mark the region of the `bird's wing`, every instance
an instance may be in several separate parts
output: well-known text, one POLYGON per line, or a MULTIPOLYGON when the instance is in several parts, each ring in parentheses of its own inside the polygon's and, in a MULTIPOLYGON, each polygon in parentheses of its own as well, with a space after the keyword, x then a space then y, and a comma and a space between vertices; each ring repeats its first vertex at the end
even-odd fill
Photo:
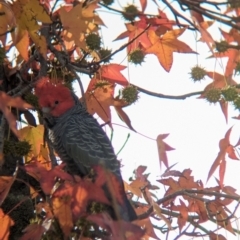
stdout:
POLYGON ((67 154, 72 158, 79 168, 82 166, 88 168, 94 165, 101 165, 106 168, 119 175, 119 163, 116 158, 113 148, 108 138, 103 130, 96 120, 92 116, 87 114, 83 115, 78 114, 74 114, 69 119, 64 130, 61 134, 61 138, 63 146, 67 154))

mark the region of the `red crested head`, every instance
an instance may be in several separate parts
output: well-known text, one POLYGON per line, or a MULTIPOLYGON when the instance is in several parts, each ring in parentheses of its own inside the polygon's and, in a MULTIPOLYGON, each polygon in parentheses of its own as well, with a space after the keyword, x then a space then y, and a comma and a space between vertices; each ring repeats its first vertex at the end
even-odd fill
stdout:
POLYGON ((72 108, 75 104, 74 100, 69 89, 62 85, 63 84, 54 85, 48 82, 43 85, 39 86, 36 87, 35 91, 36 95, 38 98, 38 102, 44 113, 47 113, 55 117, 58 117, 62 115, 67 111, 72 108))

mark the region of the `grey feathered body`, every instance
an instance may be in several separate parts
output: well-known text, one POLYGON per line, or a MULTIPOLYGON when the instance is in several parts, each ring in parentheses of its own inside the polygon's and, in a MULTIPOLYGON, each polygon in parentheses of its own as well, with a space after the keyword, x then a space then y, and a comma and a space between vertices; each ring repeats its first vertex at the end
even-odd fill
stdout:
MULTIPOLYGON (((67 170, 72 174, 76 174, 82 177, 88 175, 93 165, 99 166, 99 165, 111 171, 119 180, 124 188, 120 170, 120 166, 110 141, 106 134, 95 118, 87 112, 75 95, 73 95, 75 102, 75 106, 74 106, 60 117, 50 118, 46 119, 48 123, 52 123, 49 126, 49 137, 53 145, 53 147, 63 162, 65 162, 67 166, 67 170)), ((124 200, 125 206, 119 210, 124 220, 136 220, 136 214, 126 196, 124 196, 124 200)))

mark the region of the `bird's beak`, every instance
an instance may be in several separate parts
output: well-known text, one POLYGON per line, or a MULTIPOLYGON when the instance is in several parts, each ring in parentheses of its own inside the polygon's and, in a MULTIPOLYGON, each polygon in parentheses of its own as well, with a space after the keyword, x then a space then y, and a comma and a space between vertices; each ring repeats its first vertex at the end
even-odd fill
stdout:
POLYGON ((42 107, 42 112, 45 113, 49 113, 51 109, 49 108, 51 107, 42 107))

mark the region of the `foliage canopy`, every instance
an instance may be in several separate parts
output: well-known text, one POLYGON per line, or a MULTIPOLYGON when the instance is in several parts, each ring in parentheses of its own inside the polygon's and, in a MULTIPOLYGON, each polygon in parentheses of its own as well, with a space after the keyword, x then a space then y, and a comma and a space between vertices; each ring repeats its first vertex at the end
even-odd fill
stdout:
MULTIPOLYGON (((124 108, 129 107, 139 99, 139 93, 145 93, 159 98, 182 99, 196 95, 212 103, 220 105, 224 118, 228 119, 228 105, 233 104, 236 109, 240 109, 240 99, 239 84, 232 78, 240 73, 240 0, 219 1, 199 0, 179 0, 172 2, 165 0, 160 1, 141 0, 121 6, 114 0, 18 0, 12 1, 0 0, 0 124, 0 223, 1 227, 0 240, 19 239, 23 240, 34 239, 111 239, 118 240, 159 239, 159 231, 168 238, 175 228, 179 232, 175 239, 185 236, 192 237, 207 237, 212 240, 227 239, 219 229, 226 230, 232 238, 240 233, 232 224, 236 221, 240 195, 235 188, 224 184, 224 179, 227 160, 240 160, 236 150, 240 143, 234 146, 230 144, 231 127, 219 142, 219 152, 208 173, 208 180, 219 170, 217 185, 207 188, 202 181, 196 181, 190 169, 179 171, 169 165, 168 152, 175 149, 166 143, 167 134, 159 134, 156 140, 161 168, 165 171, 157 181, 165 190, 164 196, 158 196, 155 191, 160 188, 149 181, 146 166, 139 166, 134 171, 134 175, 125 185, 125 189, 138 215, 138 219, 132 223, 121 221, 114 221, 105 213, 104 208, 109 203, 101 186, 107 182, 112 185, 113 189, 118 189, 118 183, 111 174, 106 179, 104 169, 97 168, 98 178, 94 183, 88 179, 82 179, 65 172, 63 164, 58 164, 58 159, 45 135, 41 110, 34 92, 34 86, 48 80, 54 84, 60 83, 71 89, 73 81, 78 80, 82 95, 81 101, 85 104, 90 114, 96 114, 113 129, 111 118, 112 107, 130 130, 135 131, 130 119, 124 108), (206 70, 197 64, 190 69, 190 77, 195 82, 202 81, 207 77, 213 80, 201 91, 178 96, 172 96, 152 92, 130 83, 123 72, 127 67, 111 60, 117 53, 125 51, 129 62, 142 67, 147 55, 155 55, 161 68, 170 73, 175 54, 199 54, 197 50, 190 47, 188 42, 181 41, 180 36, 188 31, 196 32, 200 39, 209 49, 211 59, 227 58, 224 74, 206 70), (115 37, 115 41, 123 40, 127 42, 116 50, 105 47, 101 30, 107 26, 101 18, 102 11, 120 14, 120 24, 125 25, 126 30, 115 37), (220 40, 215 39, 211 31, 211 25, 217 25, 222 36, 220 40), (89 82, 86 90, 82 88, 81 74, 89 75, 89 82), (148 4, 153 4, 157 13, 149 13, 148 4), (122 86, 119 95, 115 95, 115 86, 122 86), (26 127, 17 127, 17 121, 24 122, 26 127), (211 222, 215 227, 206 228, 205 222, 211 222), (157 220, 158 225, 152 224, 152 219, 157 220)), ((116 191, 111 193, 121 202, 121 195, 116 191)))

